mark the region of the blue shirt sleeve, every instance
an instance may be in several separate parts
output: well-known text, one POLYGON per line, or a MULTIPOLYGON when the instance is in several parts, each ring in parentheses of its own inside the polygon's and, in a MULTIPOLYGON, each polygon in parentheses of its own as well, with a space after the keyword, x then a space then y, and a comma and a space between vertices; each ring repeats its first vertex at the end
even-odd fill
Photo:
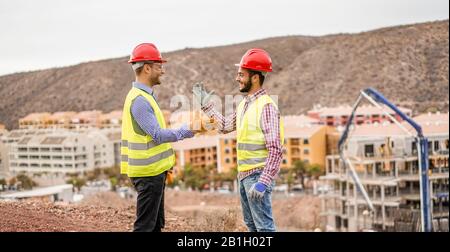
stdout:
POLYGON ((194 136, 194 133, 190 130, 189 130, 187 125, 184 125, 180 128, 175 130, 169 129, 162 129, 159 125, 153 109, 148 101, 142 96, 138 96, 133 102, 131 108, 131 112, 134 119, 143 131, 152 137, 156 144, 159 144, 179 141, 186 138, 190 138, 194 136))

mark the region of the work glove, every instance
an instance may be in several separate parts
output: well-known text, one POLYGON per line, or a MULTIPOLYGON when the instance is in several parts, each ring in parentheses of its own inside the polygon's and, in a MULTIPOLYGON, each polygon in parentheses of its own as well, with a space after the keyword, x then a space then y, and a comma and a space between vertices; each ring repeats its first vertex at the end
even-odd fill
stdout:
POLYGON ((265 192, 267 187, 265 184, 258 182, 254 184, 250 187, 249 194, 250 199, 261 201, 263 199, 264 195, 265 192))
POLYGON ((212 91, 208 93, 205 88, 203 84, 202 82, 194 84, 193 88, 193 92, 194 98, 201 106, 202 107, 208 103, 211 99, 213 94, 214 94, 214 91, 212 91))

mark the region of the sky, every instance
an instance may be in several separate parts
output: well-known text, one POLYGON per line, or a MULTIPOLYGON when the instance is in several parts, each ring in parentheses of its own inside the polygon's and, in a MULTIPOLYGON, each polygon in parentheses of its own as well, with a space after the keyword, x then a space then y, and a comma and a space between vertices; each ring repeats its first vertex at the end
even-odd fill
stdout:
POLYGON ((188 47, 197 48, 233 44, 271 37, 291 35, 302 35, 317 36, 340 33, 356 33, 383 27, 449 19, 449 0, 443 0, 211 0, 129 0, 125 1, 103 0, 0 0, 0 75, 12 73, 73 65, 84 62, 128 56, 136 45, 143 42, 153 42, 163 53, 188 47))

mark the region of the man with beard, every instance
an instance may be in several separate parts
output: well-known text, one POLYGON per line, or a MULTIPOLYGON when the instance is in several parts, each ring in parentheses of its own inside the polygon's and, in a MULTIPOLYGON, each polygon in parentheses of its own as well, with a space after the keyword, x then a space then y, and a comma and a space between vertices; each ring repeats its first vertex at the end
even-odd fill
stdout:
POLYGON ((153 90, 156 86, 161 84, 160 78, 165 72, 163 65, 166 61, 162 57, 155 45, 150 43, 144 43, 135 47, 129 60, 135 73, 135 79, 124 103, 122 123, 121 174, 128 174, 138 194, 137 198, 136 217, 134 228, 134 232, 160 232, 165 223, 164 210, 164 193, 166 177, 175 163, 175 156, 170 142, 175 142, 187 138, 193 137, 195 132, 185 125, 175 130, 167 129, 164 116, 158 104, 153 90))
POLYGON ((274 178, 278 174, 282 158, 282 147, 284 139, 284 130, 278 107, 262 87, 268 72, 272 72, 272 62, 268 53, 261 49, 250 49, 245 53, 240 62, 236 80, 239 84, 240 91, 248 94, 239 105, 236 112, 225 118, 213 108, 213 104, 209 103, 212 93, 206 91, 202 84, 196 84, 193 90, 195 99, 200 103, 204 112, 216 120, 220 132, 227 133, 237 130, 237 139, 238 173, 240 196, 244 220, 250 232, 272 232, 276 230, 272 214, 271 193, 275 183, 274 178))

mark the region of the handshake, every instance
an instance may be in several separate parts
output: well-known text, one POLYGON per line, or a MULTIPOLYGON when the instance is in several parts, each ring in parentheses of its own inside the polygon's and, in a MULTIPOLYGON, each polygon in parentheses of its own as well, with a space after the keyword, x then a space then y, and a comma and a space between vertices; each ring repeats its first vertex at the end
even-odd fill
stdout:
POLYGON ((190 119, 189 128, 196 134, 201 134, 206 133, 215 129, 216 127, 216 123, 214 119, 215 118, 210 118, 205 115, 200 111, 194 111, 190 113, 190 119))
POLYGON ((182 124, 187 124, 189 129, 195 134, 202 134, 213 131, 217 128, 217 124, 213 118, 208 117, 201 111, 196 110, 194 111, 189 111, 179 112, 171 116, 171 127, 175 128, 179 128, 182 124))

